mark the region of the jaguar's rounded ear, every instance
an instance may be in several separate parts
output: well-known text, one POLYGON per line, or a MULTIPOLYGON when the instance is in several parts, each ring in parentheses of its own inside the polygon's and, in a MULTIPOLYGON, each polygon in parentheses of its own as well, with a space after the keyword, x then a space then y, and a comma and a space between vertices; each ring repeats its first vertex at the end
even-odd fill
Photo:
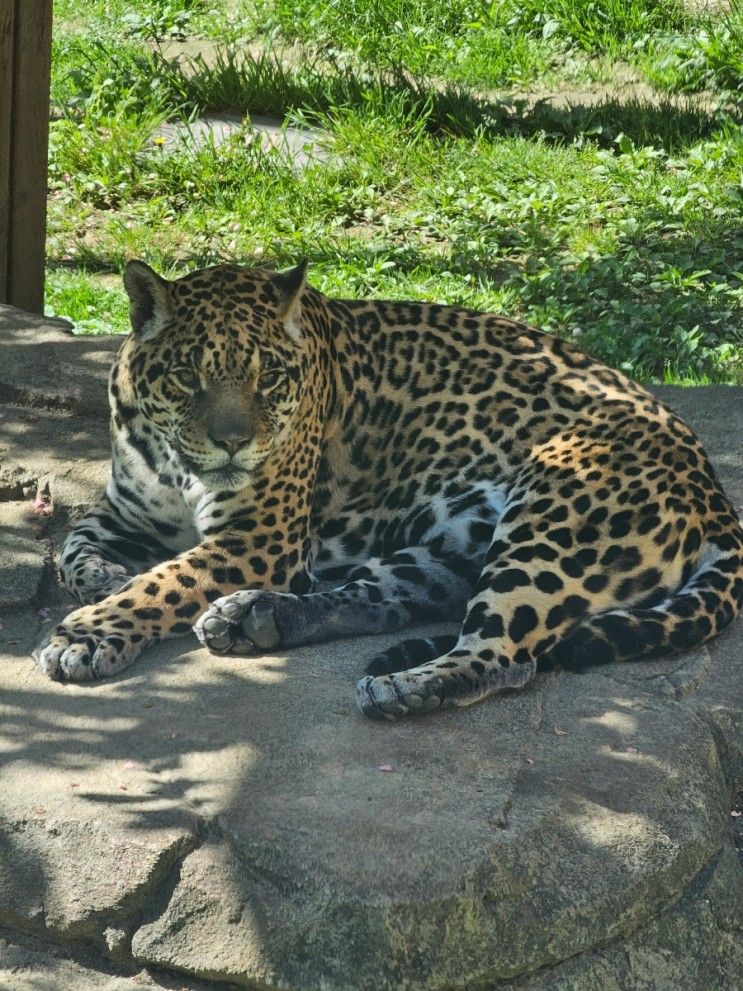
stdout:
POLYGON ((301 336, 301 297, 306 284, 306 279, 308 264, 307 259, 303 259, 296 267, 278 274, 275 278, 275 283, 279 296, 279 315, 283 320, 288 331, 295 340, 299 340, 301 336))
POLYGON ((306 284, 306 277, 308 265, 308 259, 303 259, 297 266, 284 272, 278 273, 275 278, 275 283, 282 301, 282 305, 284 313, 300 295, 306 284))
POLYGON ((156 337, 171 318, 172 314, 170 298, 168 290, 169 283, 142 261, 133 260, 128 263, 125 269, 123 279, 125 288, 130 300, 130 319, 133 331, 141 340, 146 341, 156 337))

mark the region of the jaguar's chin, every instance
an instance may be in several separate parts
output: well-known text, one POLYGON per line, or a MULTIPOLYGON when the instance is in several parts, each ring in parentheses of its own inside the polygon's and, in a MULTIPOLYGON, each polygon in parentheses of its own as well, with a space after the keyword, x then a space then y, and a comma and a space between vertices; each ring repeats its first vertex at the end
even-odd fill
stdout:
POLYGON ((179 454, 182 465, 190 474, 197 477, 210 488, 241 488, 245 483, 250 469, 234 460, 229 460, 215 466, 207 464, 181 450, 179 454))
POLYGON ((236 490, 243 487, 246 483, 249 475, 249 471, 232 463, 213 469, 200 471, 199 475, 203 482, 210 488, 218 488, 219 490, 232 489, 236 490))

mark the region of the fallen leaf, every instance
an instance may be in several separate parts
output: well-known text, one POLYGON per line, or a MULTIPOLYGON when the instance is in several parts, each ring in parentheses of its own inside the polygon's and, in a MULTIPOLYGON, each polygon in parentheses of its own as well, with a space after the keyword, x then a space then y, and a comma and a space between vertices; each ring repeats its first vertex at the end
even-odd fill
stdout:
POLYGON ((39 806, 37 806, 33 808, 33 812, 38 815, 42 815, 46 813, 46 808, 39 806))
POLYGON ((731 812, 731 816, 735 818, 741 817, 742 813, 740 810, 732 810, 731 812))
POLYGON ((118 782, 117 786, 119 790, 126 791, 128 790, 128 786, 122 782, 118 782))
POLYGON ((534 765, 535 762, 533 758, 528 757, 526 758, 525 759, 527 764, 532 765, 534 765))
POLYGON ((70 783, 70 785, 71 788, 78 788, 80 785, 80 783, 78 782, 74 782, 70 783))
POLYGON ((382 772, 392 772, 394 767, 390 764, 380 764, 377 769, 382 772))
POLYGON ((554 726, 554 734, 558 736, 563 736, 567 735, 567 731, 557 726, 554 726))
POLYGON ((629 746, 625 748, 625 752, 635 754, 639 753, 639 751, 637 747, 631 746, 629 746))
POLYGON ((137 763, 136 762, 131 760, 126 760, 123 765, 124 769, 131 769, 136 767, 137 763))

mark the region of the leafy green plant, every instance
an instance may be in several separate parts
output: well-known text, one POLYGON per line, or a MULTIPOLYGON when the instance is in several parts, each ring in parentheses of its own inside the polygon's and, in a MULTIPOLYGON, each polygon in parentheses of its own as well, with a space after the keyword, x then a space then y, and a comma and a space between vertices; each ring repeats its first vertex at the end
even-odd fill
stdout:
POLYGON ((81 197, 98 206, 113 208, 130 198, 147 193, 152 189, 153 174, 144 149, 152 146, 154 129, 164 120, 164 110, 156 104, 144 109, 139 109, 137 96, 133 94, 130 98, 122 96, 114 110, 102 110, 96 99, 92 99, 80 118, 66 118, 52 123, 50 134, 50 182, 60 188, 64 197, 81 197))
POLYGON ((166 65, 151 52, 134 43, 94 34, 54 40, 51 105, 58 116, 73 116, 105 114, 115 114, 124 101, 128 107, 143 111, 155 105, 164 105, 169 99, 169 75, 166 65))
POLYGON ((731 0, 729 7, 717 10, 700 22, 696 31, 690 34, 660 35, 653 46, 647 45, 643 66, 646 75, 655 84, 668 90, 692 92, 707 89, 725 91, 740 91, 743 87, 743 0, 731 0))
POLYGON ((200 0, 153 0, 150 9, 146 12, 131 11, 123 15, 122 23, 126 32, 133 37, 157 39, 169 37, 181 38, 185 37, 195 8, 200 0))
POLYGON ((591 53, 603 53, 614 56, 625 53, 633 43, 655 31, 682 27, 688 20, 683 4, 678 0, 659 0, 655 3, 644 0, 506 0, 502 5, 493 5, 498 11, 497 15, 511 25, 518 25, 533 32, 538 32, 545 38, 559 37, 591 53))

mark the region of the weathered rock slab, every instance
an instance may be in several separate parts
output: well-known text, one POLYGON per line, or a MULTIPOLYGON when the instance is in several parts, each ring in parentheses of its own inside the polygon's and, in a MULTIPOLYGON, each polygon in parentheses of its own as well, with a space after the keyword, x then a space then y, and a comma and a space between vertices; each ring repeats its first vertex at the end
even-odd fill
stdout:
POLYGON ((14 610, 28 608, 29 603, 36 601, 40 594, 46 571, 47 548, 40 538, 40 527, 34 527, 34 523, 43 523, 43 519, 32 515, 32 500, 0 502, 0 528, 3 538, 0 548, 0 585, 2 592, 0 603, 0 614, 14 610))
MULTIPOLYGON (((36 787, 25 791, 25 801, 4 807, 0 820, 0 924, 32 931, 44 931, 54 938, 95 945, 115 959, 129 935, 131 920, 146 899, 155 895, 184 854, 195 846, 194 830, 164 825, 158 830, 153 822, 127 836, 112 834, 107 815, 91 818, 89 804, 97 799, 89 793, 70 797, 55 784, 53 773, 36 779, 36 787)), ((11 776, 7 785, 17 795, 11 776)), ((17 770, 24 779, 22 764, 17 770)), ((104 801, 112 798, 104 792, 104 801)))
POLYGON ((651 991, 686 989, 690 991, 720 991, 740 988, 743 969, 743 950, 740 939, 742 888, 740 867, 735 865, 733 852, 726 848, 697 878, 689 890, 675 905, 620 941, 571 958, 556 966, 499 986, 510 991, 651 991))
MULTIPOLYGON (((743 631, 739 625, 705 648, 667 661, 540 677, 524 692, 422 720, 382 726, 363 719, 355 708, 352 688, 366 661, 394 637, 338 642, 255 659, 216 658, 185 640, 161 644, 118 679, 91 687, 45 681, 27 656, 42 627, 71 608, 64 592, 40 580, 24 585, 0 619, 0 924, 73 948, 89 948, 145 981, 161 971, 243 987, 316 991, 428 991, 473 987, 573 991, 735 989, 743 966, 743 875, 731 841, 730 796, 743 782, 743 631)), ((7 309, 0 313, 0 432, 0 510, 16 502, 18 537, 39 545, 26 565, 34 575, 75 515, 97 494, 107 474, 106 372, 118 339, 76 339, 50 323, 7 309), (40 490, 52 509, 36 527, 24 508, 40 490), (33 346, 36 326, 50 369, 76 368, 76 376, 50 372, 33 346)), ((743 390, 711 389, 658 391, 698 429, 734 501, 743 504, 743 390)), ((5 568, 23 574, 24 556, 10 541, 5 568)), ((0 940, 0 989, 14 954, 0 940)), ((39 974, 56 973, 38 950, 39 974)), ((65 961, 58 974, 74 973, 75 962, 65 961)), ((47 986, 70 987, 62 975, 47 986)))
MULTIPOLYGON (((533 690, 486 707, 442 717, 434 727, 366 728, 354 714, 328 719, 321 701, 342 705, 347 689, 333 673, 337 647, 314 683, 290 676, 246 708, 245 716, 259 739, 263 723, 280 709, 294 731, 272 745, 219 818, 221 841, 208 843, 184 859, 180 882, 165 913, 134 936, 134 958, 211 978, 220 973, 245 986, 336 988, 456 988, 533 971, 630 932, 675 902, 720 852, 728 826, 727 792, 708 727, 679 704, 621 686, 602 676, 545 679, 533 690), (306 718, 298 726, 293 714, 306 706, 306 718), (211 950, 218 932, 224 936, 217 955, 211 950), (393 772, 379 772, 379 761, 392 763, 393 772)), ((303 673, 315 673, 319 665, 306 656, 303 673)), ((729 863, 731 884, 738 868, 729 863)))
POLYGON ((0 929, 0 991, 155 991, 160 988, 175 991, 216 991, 226 986, 183 977, 148 971, 143 968, 112 965, 93 951, 77 949, 73 953, 66 947, 43 942, 33 937, 0 929))
MULTIPOLYGON (((0 402, 34 408, 66 410, 79 416, 97 418, 107 415, 108 405, 105 385, 113 354, 121 342, 121 338, 73 336, 68 321, 29 314, 0 303, 0 353, 3 359, 0 374, 0 402)), ((33 419, 26 416, 32 433, 33 419)))

